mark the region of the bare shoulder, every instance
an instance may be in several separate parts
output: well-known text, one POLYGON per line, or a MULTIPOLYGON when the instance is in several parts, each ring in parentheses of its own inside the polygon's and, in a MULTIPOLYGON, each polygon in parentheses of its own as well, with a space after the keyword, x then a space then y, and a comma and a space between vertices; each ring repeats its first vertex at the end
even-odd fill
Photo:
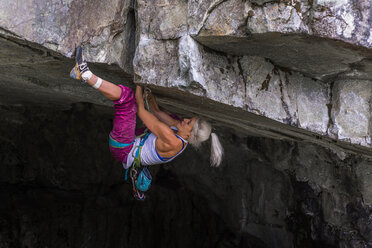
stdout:
POLYGON ((176 136, 173 132, 169 135, 168 134, 166 139, 157 137, 156 141, 155 142, 155 146, 158 152, 167 153, 178 152, 182 147, 182 141, 178 138, 176 136))

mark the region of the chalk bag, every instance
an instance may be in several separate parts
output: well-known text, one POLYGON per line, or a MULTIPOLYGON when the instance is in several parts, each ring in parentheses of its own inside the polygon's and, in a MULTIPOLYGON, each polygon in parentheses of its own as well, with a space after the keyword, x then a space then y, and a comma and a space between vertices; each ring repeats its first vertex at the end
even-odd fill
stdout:
POLYGON ((152 177, 149 170, 148 171, 147 167, 143 167, 138 176, 136 185, 137 189, 144 192, 148 190, 149 189, 151 185, 152 177))

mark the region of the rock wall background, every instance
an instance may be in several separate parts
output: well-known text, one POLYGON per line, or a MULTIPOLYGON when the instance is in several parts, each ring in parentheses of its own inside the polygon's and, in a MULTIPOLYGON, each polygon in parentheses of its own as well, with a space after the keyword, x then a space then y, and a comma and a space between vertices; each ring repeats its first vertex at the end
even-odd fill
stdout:
MULTIPOLYGON (((338 145, 352 153, 354 149, 371 157, 370 104, 371 56, 370 47, 371 7, 369 1, 254 1, 232 0, 198 1, 177 1, 163 0, 151 1, 117 0, 105 3, 88 1, 16 1, 11 4, 1 0, 0 23, 4 58, 0 65, 6 77, 25 72, 28 67, 27 75, 34 74, 31 79, 22 78, 21 82, 32 82, 53 89, 57 83, 45 79, 45 74, 58 74, 64 85, 70 85, 71 81, 58 69, 70 62, 60 55, 72 57, 77 44, 84 44, 89 62, 101 63, 96 72, 111 70, 110 73, 101 72, 111 80, 113 66, 104 68, 103 64, 117 64, 121 69, 121 77, 125 73, 128 79, 133 78, 138 83, 177 89, 179 93, 189 93, 234 107, 243 112, 252 113, 275 121, 265 128, 277 132, 277 122, 285 124, 286 138, 294 137, 320 143, 327 147, 332 146, 331 140, 341 141, 338 145), (32 58, 23 59, 24 55, 29 56, 29 52, 12 47, 14 43, 7 44, 9 40, 35 48, 32 58), (344 81, 349 81, 353 89, 343 88, 344 81), (39 52, 50 56, 40 56, 39 52), (306 133, 305 137, 298 133, 306 133), (57 65, 51 68, 49 64, 57 65)), ((69 94, 88 95, 87 101, 95 102, 97 97, 82 90, 69 89, 69 94)), ((60 90, 65 91, 68 86, 63 86, 60 90)), ((4 86, 4 92, 10 86, 4 86)))
POLYGON ((370 59, 369 27, 370 5, 367 1, 285 1, 256 1, 191 1, 179 3, 179 1, 154 2, 138 1, 138 32, 140 37, 134 60, 134 73, 139 76, 137 82, 177 88, 263 116, 328 137, 370 147, 370 95, 370 78, 366 64, 370 59), (352 80, 353 87, 363 89, 356 96, 347 90, 335 91, 332 87, 344 84, 344 80, 352 80), (338 109, 343 107, 343 101, 334 101, 343 97, 355 99, 347 102, 348 108, 356 110, 358 116, 338 109), (184 16, 173 17, 175 7, 183 9, 184 16), (351 125, 355 120, 362 125, 351 125), (335 119, 344 119, 342 123, 335 119))
POLYGON ((335 153, 315 145, 281 141, 259 137, 248 136, 218 128, 226 153, 224 161, 220 168, 209 168, 208 142, 198 151, 189 148, 181 158, 165 166, 156 166, 151 169, 155 179, 147 200, 143 203, 134 201, 130 195, 131 185, 123 180, 124 171, 120 164, 113 161, 107 148, 107 134, 111 127, 113 110, 86 103, 74 104, 69 110, 36 106, 1 107, 1 157, 0 197, 2 203, 0 209, 0 243, 2 247, 125 247, 163 246, 186 247, 369 247, 371 239, 370 207, 372 200, 370 164, 367 160, 353 156, 341 161, 335 153))
POLYGON ((71 1, 37 0, 8 2, 0 0, 0 139, 1 202, 0 211, 0 247, 121 247, 164 246, 187 247, 372 247, 371 190, 371 56, 371 3, 365 0, 271 1, 216 0, 190 1, 156 0, 71 1), (190 149, 173 164, 153 168, 156 180, 146 205, 133 202, 129 194, 130 185, 124 183, 122 167, 111 160, 107 147, 107 137, 111 124, 111 103, 91 88, 67 77, 72 64, 76 44, 84 44, 92 72, 110 81, 133 87, 133 82, 147 85, 155 92, 161 105, 182 116, 199 115, 211 121, 222 139, 226 154, 223 165, 217 169, 208 168, 208 143, 198 151, 190 149))

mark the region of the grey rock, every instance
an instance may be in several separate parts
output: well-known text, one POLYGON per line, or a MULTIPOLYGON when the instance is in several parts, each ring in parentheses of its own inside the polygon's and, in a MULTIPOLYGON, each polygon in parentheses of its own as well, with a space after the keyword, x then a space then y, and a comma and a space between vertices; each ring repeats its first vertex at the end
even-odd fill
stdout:
POLYGON ((186 0, 176 1, 178 0, 157 1, 153 1, 139 0, 137 3, 138 12, 137 10, 138 20, 138 27, 141 33, 149 35, 152 39, 173 39, 178 38, 187 34, 187 12, 188 6, 186 0))
POLYGON ((212 35, 216 36, 220 35, 229 36, 240 35, 242 27, 246 24, 246 20, 248 13, 248 11, 243 1, 214 1, 212 5, 210 5, 209 9, 210 13, 204 21, 205 22, 200 23, 201 27, 197 34, 203 36, 207 36, 212 35))
POLYGON ((251 33, 266 33, 270 32, 289 33, 307 33, 311 32, 311 31, 306 22, 307 13, 309 8, 307 1, 290 1, 286 2, 271 2, 263 6, 247 6, 247 8, 251 10, 251 14, 247 21, 247 31, 251 33), (298 6, 303 7, 299 9, 298 6))
MULTIPOLYGON (((369 146, 369 134, 364 131, 363 137, 353 137, 354 131, 339 131, 346 125, 339 121, 329 122, 329 111, 336 114, 337 110, 330 110, 329 82, 323 83, 312 78, 325 80, 334 78, 357 79, 370 79, 369 61, 370 52, 362 49, 369 47, 368 26, 369 6, 366 1, 359 1, 353 4, 349 1, 319 1, 315 2, 303 1, 225 1, 221 0, 207 1, 157 1, 153 2, 139 1, 135 3, 129 0, 105 3, 77 1, 71 2, 59 2, 47 1, 42 3, 26 2, 21 6, 30 10, 22 16, 23 9, 14 4, 2 3, 0 25, 4 37, 20 37, 35 42, 70 57, 76 44, 85 43, 88 60, 105 63, 116 63, 128 73, 134 73, 136 81, 164 87, 171 87, 251 112, 296 127, 302 128, 315 133, 336 138, 340 135, 344 141, 369 146), (212 52, 194 41, 190 35, 204 45, 223 52, 219 53, 212 52), (265 68, 280 65, 279 69, 267 74, 265 68), (257 69, 251 68, 250 61, 264 64, 257 69), (134 70, 132 64, 135 49, 134 70), (253 60, 252 55, 261 57, 253 60), (268 82, 267 90, 264 82, 268 82), (263 60, 269 58, 270 62, 263 60), (266 81, 267 77, 273 78, 266 81), (355 45, 351 46, 343 42, 355 45)), ((366 114, 364 129, 370 124, 366 114)), ((62 85, 61 90, 69 86, 62 85)))
POLYGON ((284 72, 275 67, 270 63, 261 58, 255 57, 250 57, 244 56, 241 61, 242 66, 247 83, 247 99, 249 103, 248 108, 254 110, 258 114, 293 125, 298 121, 295 113, 297 109, 296 96, 290 93, 295 93, 290 91, 294 89, 290 87, 287 73, 284 72))
POLYGON ((177 53, 178 45, 177 47, 178 40, 172 40, 165 42, 152 39, 142 35, 137 47, 135 56, 133 62, 135 74, 135 78, 138 82, 145 83, 149 81, 157 85, 164 87, 172 87, 173 80, 177 78, 179 67, 178 69, 177 53), (142 70, 137 69, 140 67, 142 70))
POLYGON ((368 205, 372 205, 372 182, 371 184, 372 176, 372 163, 370 162, 365 162, 358 164, 358 165, 356 169, 356 176, 357 174, 359 180, 364 203, 368 205))
POLYGON ((370 32, 371 7, 369 1, 303 1, 240 1, 236 0, 172 1, 76 1, 52 1, 0 2, 0 68, 2 79, 0 83, 0 192, 0 246, 40 246, 56 242, 64 247, 115 247, 134 246, 139 233, 147 233, 147 239, 141 239, 141 246, 150 246, 156 237, 159 246, 270 247, 305 247, 310 243, 336 247, 366 247, 372 242, 370 173, 371 143, 371 43, 370 32), (189 149, 173 164, 153 168, 156 181, 147 205, 137 205, 130 200, 130 185, 123 185, 120 163, 114 168, 107 150, 107 135, 111 126, 111 103, 90 88, 68 78, 68 72, 75 63, 71 58, 76 43, 85 44, 88 60, 92 71, 107 80, 133 87, 132 81, 149 86, 158 97, 160 104, 182 116, 198 115, 212 122, 221 139, 226 152, 223 164, 219 169, 208 168, 209 141, 197 151, 189 149), (202 241, 195 238, 204 233, 202 241))
POLYGON ((307 78, 300 74, 289 71, 285 72, 262 58, 246 56, 242 57, 219 54, 206 50, 190 37, 182 37, 178 42, 174 41, 161 42, 142 37, 139 43, 134 62, 136 74, 140 77, 137 82, 166 87, 177 87, 178 89, 230 105, 288 124, 306 129, 323 135, 327 133, 329 118, 328 114, 329 92, 328 86, 321 82, 307 78), (165 57, 159 56, 159 52, 169 56, 165 57))
MULTIPOLYGON (((299 126, 308 130, 314 131, 320 134, 326 134, 328 129, 329 121, 329 109, 328 105, 330 101, 329 92, 329 86, 324 84, 319 81, 304 77, 296 73, 293 80, 297 93, 297 100, 298 116, 299 126)), ((287 104, 290 106, 292 104, 287 104)))
MULTIPOLYGON (((370 6, 368 1, 306 1, 268 1, 252 2, 235 0, 237 1, 225 1, 214 8, 211 13, 205 12, 208 17, 199 32, 195 33, 191 32, 200 43, 217 50, 238 55, 252 55, 269 58, 276 64, 298 71, 315 78, 324 79, 355 70, 354 64, 371 57, 371 52, 363 48, 371 48, 369 34, 370 24, 369 20, 370 12, 370 6), (359 48, 348 45, 347 43, 359 46, 359 48), (335 40, 343 41, 348 43, 337 42, 335 40), (313 61, 315 57, 318 61, 313 61)), ((364 74, 368 73, 368 69, 364 70, 360 67, 357 73, 364 74)), ((367 77, 371 80, 371 74, 367 77)))
POLYGON ((279 0, 251 0, 250 2, 258 5, 262 5, 266 3, 279 2, 281 1, 279 0))
MULTIPOLYGON (((0 107, 0 183, 0 197, 2 204, 0 210, 0 241, 5 247, 18 242, 30 245, 54 243, 64 246, 75 244, 95 247, 107 244, 113 247, 149 245, 153 242, 172 244, 181 242, 180 247, 189 247, 205 243, 223 247, 227 244, 251 244, 260 247, 292 247, 294 241, 301 245, 311 242, 336 246, 341 243, 346 246, 370 243, 369 205, 368 172, 371 162, 354 156, 341 160, 330 150, 317 145, 282 141, 247 135, 243 132, 236 132, 232 129, 215 126, 225 149, 225 157, 220 168, 209 168, 209 141, 197 150, 190 148, 170 164, 150 168, 155 179, 145 204, 138 204, 131 199, 131 185, 122 183, 124 172, 120 163, 113 162, 107 150, 107 135, 111 128, 112 108, 86 103, 72 104, 69 109, 60 109, 53 105, 43 106, 39 104, 10 104, 0 107), (204 230, 208 230, 208 235, 195 239, 204 230), (10 235, 8 230, 16 230, 15 235, 10 235), (80 230, 82 234, 76 237, 76 230, 80 230), (141 238, 141 233, 146 233, 146 239, 141 238), (117 235, 118 230, 126 235, 117 235), (362 196, 363 205, 359 200, 362 196)), ((187 115, 187 111, 177 107, 178 115, 187 115)))
POLYGON ((134 23, 128 18, 131 17, 130 10, 131 0, 113 0, 109 2, 95 1, 61 1, 50 0, 46 1, 23 1, 22 3, 16 2, 9 3, 5 1, 0 1, 0 27, 17 36, 30 41, 35 42, 69 57, 73 55, 76 46, 80 44, 86 44, 86 56, 89 61, 105 63, 118 63, 127 73, 132 73, 131 61, 127 61, 126 57, 133 57, 133 51, 128 51, 131 41, 131 37, 130 33, 134 31, 133 27, 134 23))
POLYGON ((371 145, 370 127, 371 113, 370 104, 372 93, 372 81, 348 80, 341 80, 335 82, 332 95, 332 114, 333 126, 330 132, 340 140, 349 140, 352 142, 367 146, 371 145))
POLYGON ((234 106, 240 107, 244 107, 244 92, 245 92, 243 79, 239 73, 238 61, 236 57, 226 57, 212 53, 208 53, 190 37, 186 36, 178 40, 165 42, 141 37, 134 60, 134 65, 135 71, 139 78, 138 83, 145 83, 160 86, 175 87, 191 93, 234 106))
POLYGON ((188 19, 189 33, 192 34, 198 34, 206 21, 210 13, 217 7, 222 3, 225 1, 223 0, 203 0, 205 1, 190 0, 188 6, 188 19))

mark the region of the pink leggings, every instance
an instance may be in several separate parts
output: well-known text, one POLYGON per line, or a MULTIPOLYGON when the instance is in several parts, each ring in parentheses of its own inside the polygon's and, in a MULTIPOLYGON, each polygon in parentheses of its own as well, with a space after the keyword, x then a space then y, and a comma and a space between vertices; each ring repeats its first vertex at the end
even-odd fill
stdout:
MULTIPOLYGON (((110 136, 116 141, 122 143, 130 143, 135 139, 136 117, 137 107, 136 102, 135 95, 131 89, 122 85, 118 85, 121 89, 121 97, 117 100, 113 101, 114 105, 115 114, 113 122, 113 127, 110 136)), ((117 160, 126 163, 127 158, 128 154, 134 145, 132 144, 128 146, 123 148, 115 148, 110 145, 110 149, 112 156, 117 160)))

